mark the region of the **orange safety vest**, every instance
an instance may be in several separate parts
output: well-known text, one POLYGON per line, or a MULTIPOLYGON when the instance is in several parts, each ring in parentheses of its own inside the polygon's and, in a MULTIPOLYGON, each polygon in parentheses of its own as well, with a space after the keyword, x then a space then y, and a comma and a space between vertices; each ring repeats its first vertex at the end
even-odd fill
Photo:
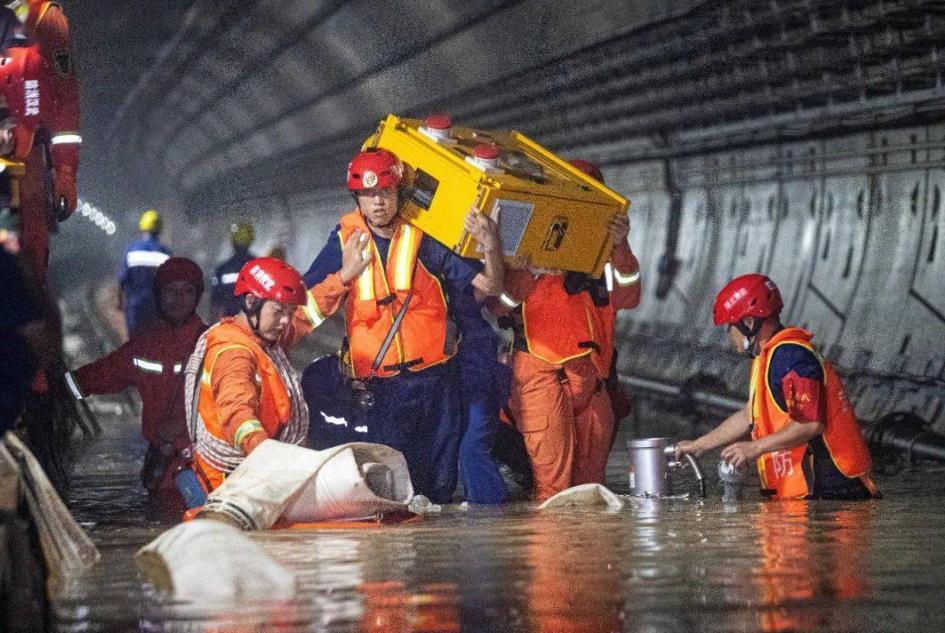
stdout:
POLYGON ((373 236, 358 210, 341 217, 339 236, 343 247, 354 230, 358 229, 368 236, 372 261, 352 285, 345 306, 347 334, 351 363, 355 376, 362 379, 372 377, 372 365, 408 293, 413 287, 413 295, 400 327, 374 376, 392 377, 404 370, 419 371, 446 361, 455 354, 455 349, 447 349, 447 302, 439 279, 428 271, 417 257, 424 233, 406 222, 400 222, 392 239, 385 266, 381 262, 373 236))
MULTIPOLYGON (((750 398, 753 427, 752 438, 758 439, 779 431, 791 421, 790 416, 776 401, 770 391, 767 380, 771 359, 778 346, 789 343, 803 346, 813 352, 820 362, 824 373, 826 392, 826 417, 824 424, 823 441, 837 469, 848 478, 862 477, 870 471, 872 464, 868 448, 839 376, 833 366, 818 353, 810 343, 812 335, 801 328, 785 328, 771 338, 754 360, 751 373, 750 398)), ((795 447, 762 455, 757 461, 762 488, 773 492, 776 498, 804 498, 810 494, 803 467, 803 461, 808 448, 806 443, 795 447)))
POLYGON ((268 437, 288 443, 299 444, 307 437, 308 414, 297 375, 292 368, 282 348, 276 345, 264 349, 254 336, 227 317, 204 333, 198 341, 194 354, 202 356, 198 394, 196 424, 194 430, 194 457, 212 487, 217 487, 226 475, 234 470, 245 457, 241 447, 242 439, 251 432, 261 427, 268 437), (231 437, 224 432, 211 384, 215 363, 221 353, 232 348, 245 348, 255 357, 258 404, 258 419, 245 421, 231 437))
POLYGON ((595 340, 596 330, 592 313, 594 308, 587 293, 569 294, 564 287, 564 275, 543 274, 536 279, 533 289, 521 305, 521 310, 525 342, 529 353, 551 364, 559 365, 575 358, 586 356, 599 347, 595 340))

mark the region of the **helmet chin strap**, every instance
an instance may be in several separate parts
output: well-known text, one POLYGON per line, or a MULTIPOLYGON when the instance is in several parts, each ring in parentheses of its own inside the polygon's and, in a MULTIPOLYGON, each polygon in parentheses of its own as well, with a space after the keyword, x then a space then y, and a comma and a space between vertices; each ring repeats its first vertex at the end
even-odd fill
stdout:
POLYGON ((241 298, 240 307, 241 311, 246 317, 252 330, 256 335, 261 337, 259 330, 260 314, 263 306, 266 300, 257 298, 258 302, 251 309, 248 304, 248 295, 244 294, 241 298))
POLYGON ((754 358, 758 356, 759 352, 757 345, 757 337, 762 327, 763 319, 757 317, 753 326, 748 328, 743 319, 733 325, 743 336, 742 345, 743 350, 749 357, 754 358))

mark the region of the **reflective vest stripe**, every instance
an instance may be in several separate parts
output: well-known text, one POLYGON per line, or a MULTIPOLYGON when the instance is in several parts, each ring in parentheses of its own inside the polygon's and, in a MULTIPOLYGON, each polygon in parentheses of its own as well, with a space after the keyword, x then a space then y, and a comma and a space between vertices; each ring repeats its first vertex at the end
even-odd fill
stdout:
POLYGON ((82 138, 77 132, 61 132, 52 136, 49 143, 54 146, 61 144, 82 144, 82 138))
POLYGON ((146 372, 159 374, 163 372, 163 365, 157 362, 151 361, 141 358, 135 357, 133 360, 133 365, 146 372))
POLYGON ((614 288, 614 268, 612 264, 608 261, 605 265, 604 277, 605 275, 606 288, 608 292, 612 292, 614 288))
POLYGON ((416 238, 416 231, 410 224, 402 224, 400 239, 397 240, 397 245, 398 251, 396 255, 394 274, 394 291, 406 291, 410 289, 412 278, 412 259, 416 238))
POLYGON ((65 374, 65 380, 67 385, 74 397, 78 400, 85 399, 71 371, 67 371, 65 374))
POLYGON ((137 251, 129 251, 126 256, 126 263, 129 268, 141 266, 144 267, 157 267, 164 263, 170 256, 165 253, 157 251, 147 251, 139 250, 137 251))
POLYGON ((235 448, 240 449, 243 439, 247 436, 258 431, 265 431, 262 425, 257 419, 251 419, 242 423, 235 432, 233 444, 235 448))
POLYGON ((325 318, 318 309, 317 302, 312 292, 310 290, 306 292, 307 298, 306 306, 303 306, 303 311, 310 322, 316 328, 324 322, 325 318))
POLYGON ((220 276, 220 283, 226 285, 231 284, 235 284, 239 276, 239 272, 234 272, 232 273, 225 273, 220 276))
POLYGON ((173 366, 173 372, 174 374, 178 374, 180 373, 182 369, 182 363, 178 363, 173 366))
POLYGON ((362 272, 357 281, 358 291, 358 299, 364 301, 370 301, 375 299, 375 291, 373 282, 374 278, 373 270, 374 262, 372 261, 362 272))

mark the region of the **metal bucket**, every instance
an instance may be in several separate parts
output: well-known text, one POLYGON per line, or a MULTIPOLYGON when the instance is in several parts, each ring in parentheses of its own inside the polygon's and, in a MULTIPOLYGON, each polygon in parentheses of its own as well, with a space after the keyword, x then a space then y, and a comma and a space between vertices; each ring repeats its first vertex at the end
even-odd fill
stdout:
MULTIPOLYGON (((628 474, 631 495, 640 496, 668 496, 673 494, 672 478, 674 471, 685 464, 675 460, 675 442, 669 438, 645 438, 626 441, 629 459, 628 474)), ((704 476, 697 460, 690 455, 686 455, 686 460, 700 486, 700 497, 706 497, 706 489, 704 476)))

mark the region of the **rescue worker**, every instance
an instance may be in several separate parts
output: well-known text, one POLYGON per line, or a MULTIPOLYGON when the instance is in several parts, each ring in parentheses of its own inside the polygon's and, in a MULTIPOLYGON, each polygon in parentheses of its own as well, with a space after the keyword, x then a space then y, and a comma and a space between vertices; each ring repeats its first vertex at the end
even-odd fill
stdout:
POLYGON ((457 351, 445 297, 471 288, 480 296, 500 294, 503 268, 496 223, 473 209, 465 218, 465 228, 483 248, 485 263, 482 272, 402 219, 399 212, 405 170, 399 158, 385 149, 368 149, 358 154, 349 164, 346 181, 358 207, 343 217, 304 277, 310 290, 307 310, 317 322, 345 306, 347 365, 354 378, 366 384, 374 404, 366 409, 363 424, 349 425, 346 420, 329 422, 350 432, 349 440, 372 441, 388 445, 404 453, 415 491, 438 503, 449 502, 456 487, 458 447, 463 418, 455 364, 451 360, 457 351), (393 331, 392 343, 380 359, 385 341, 393 331))
MULTIPOLYGON (((587 294, 592 303, 593 338, 598 347, 591 356, 606 386, 614 414, 614 440, 620 420, 631 412, 632 403, 620 384, 617 373, 616 318, 618 311, 633 309, 639 305, 642 291, 641 284, 640 265, 628 242, 629 220, 625 215, 615 219, 610 228, 611 236, 614 247, 609 263, 605 266, 603 285, 595 284, 594 291, 587 294)), ((573 166, 605 185, 602 172, 598 166, 586 160, 576 159, 570 162, 573 166)))
POLYGON ((152 288, 156 269, 170 257, 171 251, 161 243, 159 238, 163 227, 162 216, 154 209, 149 209, 140 216, 138 227, 140 232, 139 238, 131 242, 124 253, 119 272, 120 296, 120 307, 125 313, 127 331, 129 338, 158 318, 152 288))
POLYGON ((752 461, 757 461, 763 495, 781 499, 813 498, 862 499, 877 497, 880 493, 870 477, 872 461, 853 410, 837 372, 812 346, 812 334, 800 328, 783 326, 779 318, 783 303, 779 290, 772 280, 761 274, 748 274, 735 278, 721 290, 715 300, 713 314, 715 324, 727 326, 731 342, 738 351, 753 358, 749 398, 745 407, 730 416, 712 431, 694 440, 680 442, 676 448, 677 455, 692 454, 696 456, 723 446, 721 457, 739 470, 752 461))
POLYGON ((256 257, 248 250, 256 238, 254 228, 251 224, 240 222, 230 226, 230 233, 233 255, 217 267, 212 278, 211 309, 212 319, 216 321, 225 316, 234 316, 238 314, 240 309, 239 302, 233 291, 239 273, 247 262, 256 257))
POLYGON ((195 409, 194 469, 207 490, 215 489, 263 440, 272 439, 300 445, 306 438, 308 426, 308 410, 301 392, 298 376, 284 352, 315 327, 297 307, 306 303, 306 293, 300 274, 285 262, 271 258, 256 258, 247 263, 239 273, 233 292, 240 301, 240 313, 234 317, 225 317, 202 335, 188 364, 185 391, 189 412, 195 409))
POLYGON ((157 268, 152 287, 160 319, 137 333, 112 353, 65 375, 65 383, 74 398, 81 400, 91 395, 116 393, 130 387, 137 389, 142 401, 142 434, 149 444, 140 476, 145 487, 151 493, 176 495, 175 472, 190 462, 191 450, 184 409, 184 366, 206 326, 195 311, 204 289, 203 273, 197 264, 186 258, 170 257, 157 268))
MULTIPOLYGON (((495 309, 513 329, 512 385, 508 408, 512 421, 523 436, 531 464, 535 499, 542 501, 569 487, 585 483, 605 483, 607 459, 613 439, 614 419, 609 397, 603 383, 602 358, 606 354, 609 368, 609 353, 601 344, 613 346, 612 335, 598 332, 600 318, 591 295, 600 288, 585 275, 540 269, 518 262, 505 275, 505 291, 495 309)), ((626 261, 628 219, 622 216, 612 219, 610 226, 620 261, 626 261)))
POLYGON ((77 205, 76 178, 81 140, 79 94, 68 22, 58 3, 41 0, 14 0, 6 3, 1 20, 4 33, 3 62, 0 66, 0 86, 8 118, 5 125, 10 136, 4 155, 24 164, 25 172, 19 179, 19 215, 24 257, 42 284, 45 280, 49 247, 48 226, 69 217, 77 205), (52 181, 48 191, 46 181, 52 181))

